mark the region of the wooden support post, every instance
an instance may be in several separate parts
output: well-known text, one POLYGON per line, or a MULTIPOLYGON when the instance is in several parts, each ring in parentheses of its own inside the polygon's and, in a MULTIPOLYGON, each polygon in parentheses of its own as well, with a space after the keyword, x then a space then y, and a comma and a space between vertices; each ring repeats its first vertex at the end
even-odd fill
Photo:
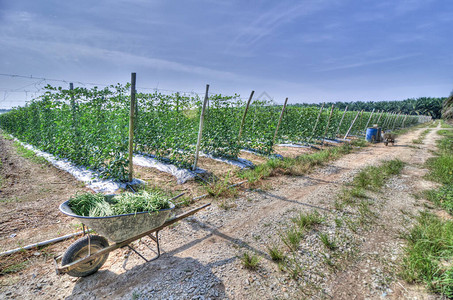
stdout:
POLYGON ((384 120, 382 127, 383 132, 386 128, 386 126, 388 119, 391 117, 389 116, 393 113, 386 113, 386 115, 384 119, 384 120))
POLYGON ((388 119, 388 121, 386 127, 386 128, 390 129, 392 120, 393 120, 393 118, 396 113, 391 113, 391 114, 388 119))
POLYGON ((392 132, 394 130, 397 123, 397 121, 400 117, 400 116, 398 113, 397 116, 396 115, 394 122, 393 123, 392 132))
POLYGON ((277 126, 275 132, 273 140, 273 144, 275 144, 275 142, 278 132, 281 122, 285 109, 287 104, 288 98, 286 98, 280 115, 277 126))
POLYGON ((335 136, 337 136, 339 132, 341 126, 344 118, 345 117, 345 113, 347 112, 348 107, 347 105, 344 111, 341 119, 335 134, 335 136))
POLYGON ((364 130, 366 134, 366 131, 370 122, 372 117, 375 110, 374 107, 371 113, 368 121, 365 127, 365 130, 364 130))
POLYGON ((195 157, 193 166, 192 170, 196 170, 199 156, 199 152, 201 143, 203 127, 205 111, 206 109, 207 103, 209 99, 209 94, 208 96, 209 90, 209 84, 207 84, 206 87, 205 97, 204 100, 200 117, 199 129, 196 147, 195 157))
POLYGON ((310 140, 312 139, 315 133, 317 126, 318 123, 322 113, 323 108, 325 104, 326 103, 323 103, 318 114, 318 116, 312 131, 312 136, 311 134, 310 140))
POLYGON ((383 110, 382 110, 376 123, 376 125, 377 123, 379 127, 379 122, 384 112, 383 110))
POLYGON ((322 141, 321 146, 323 146, 324 142, 325 139, 329 128, 332 115, 333 114, 334 104, 332 104, 328 120, 325 130, 322 141))
POLYGON ((402 123, 402 128, 405 128, 405 125, 404 127, 405 123, 406 119, 407 119, 407 115, 405 115, 405 116, 402 123))
POLYGON ((362 124, 362 120, 364 111, 362 108, 360 115, 359 121, 358 122, 358 126, 361 126, 362 124))
POLYGON ((240 143, 241 138, 244 124, 245 122, 246 117, 249 107, 250 104, 254 94, 254 91, 252 91, 250 96, 247 102, 244 113, 242 119, 239 132, 238 139, 238 143, 240 143))
POLYGON ((77 127, 76 107, 74 96, 74 91, 73 93, 74 87, 72 81, 70 84, 70 98, 71 96, 70 102, 71 106, 72 124, 72 129, 74 137, 74 143, 76 148, 79 147, 79 133, 77 127))
POLYGON ((71 101, 71 105, 73 113, 74 113, 75 107, 75 102, 73 93, 74 87, 72 82, 68 85, 70 85, 71 101))
POLYGON ((358 117, 360 113, 361 112, 357 112, 357 113, 347 132, 344 137, 344 139, 346 139, 354 125, 354 124, 358 117))
POLYGON ((133 160, 134 130, 135 108, 135 96, 136 92, 135 88, 136 84, 136 73, 131 73, 131 93, 130 110, 129 131, 129 179, 128 177, 129 182, 132 182, 133 178, 133 160))
POLYGON ((71 106, 72 118, 73 124, 72 122, 73 129, 74 131, 75 127, 75 115, 76 111, 74 95, 73 91, 74 89, 73 83, 72 82, 68 85, 70 85, 70 94, 71 100, 70 99, 71 106))

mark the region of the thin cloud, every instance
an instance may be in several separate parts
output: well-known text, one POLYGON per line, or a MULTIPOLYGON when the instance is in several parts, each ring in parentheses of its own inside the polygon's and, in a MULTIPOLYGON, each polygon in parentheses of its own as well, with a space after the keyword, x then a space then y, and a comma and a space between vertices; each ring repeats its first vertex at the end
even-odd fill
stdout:
POLYGON ((245 48, 250 48, 256 45, 261 40, 267 36, 271 35, 276 29, 282 25, 302 16, 306 16, 315 13, 325 7, 324 1, 312 2, 306 1, 295 6, 289 6, 281 4, 266 11, 253 20, 254 21, 237 35, 227 49, 226 52, 230 52, 234 48, 238 47, 245 48))
POLYGON ((234 73, 198 66, 185 64, 173 61, 157 58, 142 56, 115 50, 110 50, 102 48, 88 46, 79 44, 44 41, 28 41, 12 38, 6 38, 2 43, 19 48, 27 48, 41 54, 49 57, 53 57, 59 60, 69 62, 73 61, 75 63, 86 59, 97 59, 107 61, 114 64, 120 64, 142 66, 146 66, 152 68, 171 71, 188 73, 189 74, 210 76, 223 79, 237 79, 241 76, 234 73))
POLYGON ((398 61, 417 56, 421 55, 421 53, 414 53, 410 54, 393 57, 380 59, 364 61, 345 65, 335 66, 318 70, 320 72, 349 69, 362 67, 370 65, 380 64, 389 62, 398 61))

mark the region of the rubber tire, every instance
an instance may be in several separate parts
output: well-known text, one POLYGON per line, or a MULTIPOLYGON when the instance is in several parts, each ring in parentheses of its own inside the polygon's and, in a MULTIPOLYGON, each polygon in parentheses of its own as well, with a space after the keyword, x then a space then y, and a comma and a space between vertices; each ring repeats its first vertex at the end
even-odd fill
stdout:
MULTIPOLYGON (((62 258, 62 264, 63 266, 85 257, 88 253, 88 235, 87 237, 82 238, 71 244, 64 254, 62 258)), ((67 272, 68 275, 75 277, 85 277, 93 274, 99 270, 108 258, 109 253, 108 253, 91 261, 87 263, 81 265, 67 272)), ((108 247, 109 245, 108 241, 104 237, 96 235, 90 235, 90 243, 91 253, 97 252, 104 248, 108 247)))
POLYGON ((387 146, 388 144, 388 142, 384 142, 384 145, 387 146))

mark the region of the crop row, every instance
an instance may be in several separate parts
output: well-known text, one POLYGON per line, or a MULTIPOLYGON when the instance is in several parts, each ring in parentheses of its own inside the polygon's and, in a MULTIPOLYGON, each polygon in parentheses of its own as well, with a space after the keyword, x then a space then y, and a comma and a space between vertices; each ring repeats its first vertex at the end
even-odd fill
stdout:
MULTIPOLYGON (((130 105, 129 86, 116 85, 101 89, 77 88, 70 90, 48 86, 45 94, 29 103, 24 107, 18 107, 5 114, 0 115, 0 127, 20 140, 42 150, 99 172, 101 176, 125 181, 128 176, 128 140, 130 105)), ((212 155, 226 157, 233 159, 238 157, 241 149, 251 149, 264 154, 271 154, 276 143, 311 143, 324 138, 334 139, 339 135, 359 135, 364 133, 367 126, 373 124, 389 129, 410 126, 420 121, 420 117, 393 114, 381 112, 359 112, 338 110, 332 107, 300 107, 288 105, 282 113, 283 106, 258 99, 251 102, 243 119, 247 104, 237 96, 210 95, 207 109, 204 118, 203 135, 201 141, 201 150, 212 155), (242 135, 238 135, 242 124, 242 135), (281 123, 277 131, 280 115, 281 123)), ((203 101, 198 96, 182 94, 166 95, 157 92, 136 94, 135 129, 134 150, 189 169, 194 163, 194 155, 203 101)))

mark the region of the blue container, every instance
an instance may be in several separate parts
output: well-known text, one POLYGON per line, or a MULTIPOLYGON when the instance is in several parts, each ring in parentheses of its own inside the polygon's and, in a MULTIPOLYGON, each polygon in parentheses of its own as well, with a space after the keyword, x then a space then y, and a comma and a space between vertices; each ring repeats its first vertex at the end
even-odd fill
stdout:
POLYGON ((382 135, 380 126, 379 128, 378 126, 377 131, 376 142, 380 142, 382 139, 382 135))
POLYGON ((367 128, 366 135, 366 140, 369 142, 374 142, 378 141, 378 129, 376 128, 367 128))

